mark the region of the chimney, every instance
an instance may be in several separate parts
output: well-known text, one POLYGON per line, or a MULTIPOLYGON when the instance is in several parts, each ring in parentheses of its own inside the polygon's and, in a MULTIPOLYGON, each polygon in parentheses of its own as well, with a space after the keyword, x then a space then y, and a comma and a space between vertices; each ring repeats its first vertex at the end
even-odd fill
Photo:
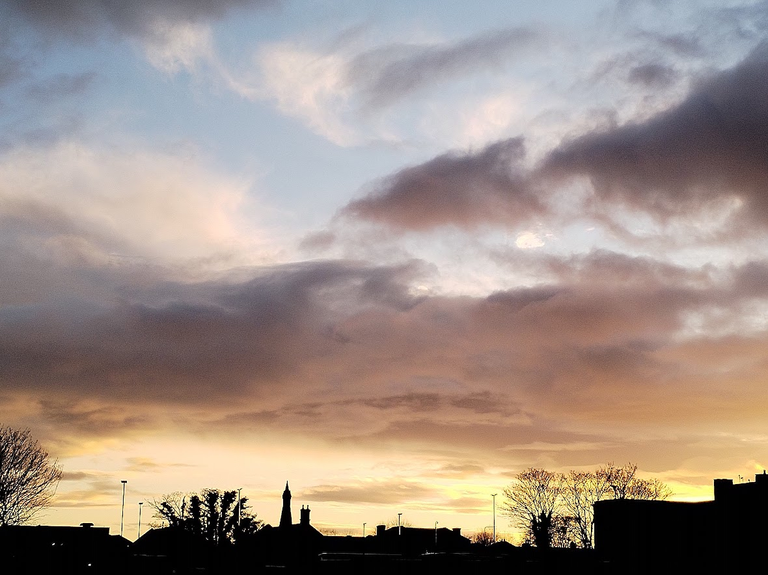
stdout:
POLYGON ((383 536, 386 530, 386 525, 377 525, 376 530, 376 535, 379 536, 383 536))
POLYGON ((734 487, 732 479, 714 479, 714 497, 716 502, 719 500, 724 501, 732 491, 733 487, 734 487))
POLYGON ((89 528, 93 527, 94 524, 90 522, 83 522, 85 523, 81 523, 80 526, 85 529, 89 529, 89 528))
POLYGON ((453 528, 452 530, 455 535, 460 536, 461 534, 461 528, 453 528))
POLYGON ((303 505, 300 512, 301 513, 300 518, 300 524, 308 526, 310 525, 310 509, 307 504, 306 509, 303 505))

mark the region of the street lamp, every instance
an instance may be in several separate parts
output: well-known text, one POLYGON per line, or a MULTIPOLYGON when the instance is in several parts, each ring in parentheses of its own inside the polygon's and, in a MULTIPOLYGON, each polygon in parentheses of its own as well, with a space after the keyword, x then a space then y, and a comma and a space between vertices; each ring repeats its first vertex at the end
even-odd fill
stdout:
POLYGON ((367 523, 365 522, 363 522, 362 527, 362 534, 363 538, 365 538, 366 526, 367 523))
POLYGON ((139 508, 138 515, 138 531, 137 538, 141 538, 141 519, 143 502, 139 502, 138 504, 139 508))
POLYGON ((120 535, 122 538, 124 531, 124 513, 125 499, 125 495, 127 480, 121 480, 122 488, 122 497, 121 514, 120 535))
POLYGON ((493 502, 493 543, 497 542, 496 541, 496 498, 497 494, 492 494, 493 502))
POLYGON ((238 488, 238 532, 240 531, 241 525, 241 489, 243 488, 238 488))
POLYGON ((438 530, 438 521, 435 521, 435 536, 434 534, 435 540, 435 548, 437 551, 437 545, 438 533, 437 528, 438 530))
POLYGON ((402 512, 401 512, 399 513, 398 514, 398 536, 402 535, 401 534, 401 518, 402 512))

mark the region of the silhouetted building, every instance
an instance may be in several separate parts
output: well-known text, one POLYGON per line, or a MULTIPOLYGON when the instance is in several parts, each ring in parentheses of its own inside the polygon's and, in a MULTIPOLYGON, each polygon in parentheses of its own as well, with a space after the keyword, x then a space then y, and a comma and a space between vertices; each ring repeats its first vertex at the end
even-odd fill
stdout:
POLYGON ((469 539, 461 535, 460 528, 451 529, 445 528, 418 528, 402 526, 397 526, 387 529, 385 525, 378 525, 377 529, 375 545, 378 551, 412 556, 427 553, 443 552, 450 553, 465 552, 469 551, 471 543, 469 539))
POLYGON ((62 526, 0 526, 0 573, 19 575, 44 573, 71 574, 91 573, 98 574, 121 574, 127 572, 126 567, 130 542, 123 537, 110 535, 108 527, 93 527, 93 523, 83 523, 80 527, 62 526))
POLYGON ((203 572, 210 570, 214 557, 210 543, 201 536, 181 527, 164 527, 166 528, 151 529, 134 542, 131 548, 134 569, 139 573, 155 575, 161 574, 203 572))
POLYGON ((765 522, 768 505, 768 477, 765 473, 756 475, 754 482, 735 484, 729 479, 715 479, 714 484, 714 501, 696 502, 680 502, 637 500, 606 500, 595 503, 595 547, 601 556, 615 566, 615 571, 625 573, 644 573, 651 569, 684 572, 709 572, 714 567, 722 572, 735 572, 740 569, 755 569, 765 564, 765 543, 768 538, 768 527, 765 522))

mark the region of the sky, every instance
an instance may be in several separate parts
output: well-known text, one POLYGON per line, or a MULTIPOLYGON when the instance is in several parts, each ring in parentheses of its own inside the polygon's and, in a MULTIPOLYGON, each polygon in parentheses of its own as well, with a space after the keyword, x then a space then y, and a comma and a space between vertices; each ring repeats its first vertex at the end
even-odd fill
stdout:
MULTIPOLYGON (((292 0, 1 0, 0 5, 0 424, 28 428, 65 470, 53 504, 37 521, 66 526, 88 521, 120 531, 121 480, 126 480, 125 534, 136 537, 139 505, 175 491, 240 488, 262 520, 276 525, 285 481, 290 480, 295 510, 309 504, 314 525, 352 535, 402 515, 412 525, 482 530, 492 523, 492 498, 528 466, 560 471, 634 462, 641 476, 668 482, 678 500, 710 499, 714 477, 749 478, 768 462, 768 352, 768 3, 742 0, 520 0, 516 2, 292 0)), ((498 514, 498 530, 508 530, 508 519, 498 514)))

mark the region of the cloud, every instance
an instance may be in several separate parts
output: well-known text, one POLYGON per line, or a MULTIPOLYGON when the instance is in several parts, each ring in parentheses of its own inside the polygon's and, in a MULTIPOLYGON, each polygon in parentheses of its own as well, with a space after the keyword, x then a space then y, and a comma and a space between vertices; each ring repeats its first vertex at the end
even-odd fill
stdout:
POLYGON ((346 63, 342 55, 331 53, 321 53, 286 42, 263 47, 257 57, 261 78, 257 82, 260 87, 256 90, 238 83, 235 87, 242 95, 252 98, 262 98, 274 100, 279 110, 286 115, 302 120, 311 130, 338 145, 344 146, 356 144, 359 140, 357 133, 346 119, 348 103, 352 95, 343 80, 346 63))
POLYGON ((470 229, 489 223, 512 223, 529 221, 532 217, 546 212, 545 206, 530 188, 521 165, 524 158, 523 139, 515 138, 497 142, 477 151, 465 153, 447 153, 422 164, 406 168, 376 183, 367 195, 351 202, 341 210, 341 214, 382 223, 401 230, 425 230, 444 225, 453 225, 470 229))
MULTIPOLYGON (((768 106, 763 96, 768 90, 768 48, 763 44, 737 65, 698 82, 682 101, 646 119, 593 130, 560 143, 544 155, 542 162, 532 169, 525 165, 523 138, 500 140, 474 152, 448 152, 416 166, 405 168, 369 185, 367 193, 341 209, 341 215, 377 222, 399 231, 423 231, 447 225, 473 230, 483 226, 529 225, 543 220, 560 221, 589 217, 615 231, 627 228, 620 215, 644 214, 665 225, 672 221, 687 221, 699 226, 698 236, 716 233, 739 237, 768 226, 768 203, 764 192, 768 185, 768 173, 762 152, 768 144, 768 106), (583 180, 590 184, 581 211, 570 210, 576 196, 567 201, 562 191, 583 180)), ((655 88, 674 81, 673 69, 659 64, 643 64, 630 69, 629 79, 655 88)))
POLYGON ((316 502, 331 502, 377 504, 388 504, 403 503, 411 501, 424 501, 434 495, 431 486, 399 480, 391 482, 380 481, 367 483, 360 485, 337 486, 333 485, 320 485, 302 491, 300 497, 304 500, 316 502))
POLYGON ((261 269, 250 281, 239 283, 161 284, 148 290, 138 285, 123 290, 119 298, 88 302, 79 299, 76 294, 56 294, 49 300, 0 310, 0 349, 7 360, 0 369, 19 392, 58 387, 64 397, 73 398, 69 408, 55 401, 57 393, 42 402, 45 416, 74 427, 101 425, 128 427, 130 419, 127 413, 83 406, 75 398, 89 397, 95 399, 141 397, 143 401, 165 401, 195 404, 202 398, 214 403, 247 392, 258 394, 259 385, 273 386, 301 377, 309 364, 299 358, 318 358, 345 344, 328 330, 340 319, 342 301, 347 314, 364 309, 409 309, 418 302, 401 282, 417 272, 415 266, 400 266, 386 269, 341 262, 332 262, 261 269))
POLYGON ((515 53, 539 40, 541 35, 530 28, 515 28, 493 31, 486 31, 481 34, 452 44, 421 45, 387 45, 358 54, 348 63, 347 78, 351 85, 358 85, 364 108, 379 108, 388 106, 417 91, 432 88, 453 78, 474 75, 483 70, 503 68, 515 53))
POLYGON ((98 76, 96 72, 85 72, 77 74, 60 74, 52 77, 42 82, 30 86, 27 90, 27 96, 47 103, 60 102, 62 98, 81 95, 92 87, 98 76))
POLYGON ((215 0, 202 2, 195 0, 140 0, 127 3, 116 0, 64 0, 53 2, 28 2, 24 0, 8 0, 7 4, 29 22, 46 30, 76 38, 88 38, 96 35, 106 28, 110 28, 122 34, 141 36, 152 36, 158 23, 197 23, 219 19, 232 10, 242 7, 274 5, 274 0, 215 0))
POLYGON ((211 30, 209 26, 200 23, 192 22, 173 23, 159 22, 152 26, 151 33, 145 39, 144 48, 147 59, 156 68, 168 74, 173 74, 183 70, 194 71, 199 62, 204 61, 215 64, 216 59, 211 30))
MULTIPOLYGON (((346 32, 328 46, 312 47, 300 42, 281 42, 262 46, 256 56, 257 74, 230 78, 230 87, 248 99, 273 100, 281 112, 302 121, 314 132, 341 146, 357 145, 370 140, 398 141, 396 120, 386 116, 386 109, 407 98, 413 105, 413 96, 446 85, 460 85, 462 81, 479 74, 503 69, 514 55, 541 40, 542 34, 525 27, 484 32, 466 39, 429 44, 387 44, 360 49, 357 30, 346 32)), ((491 113, 500 111, 509 116, 506 102, 492 101, 481 103, 491 113)), ((489 119, 480 119, 474 131, 499 128, 489 119)), ((451 107, 454 111, 457 105, 452 100, 451 107)), ((445 121, 442 114, 437 121, 445 121)))
POLYGON ((629 70, 628 78, 629 82, 635 84, 648 87, 664 88, 674 83, 677 78, 677 74, 672 67, 656 63, 650 63, 637 66, 629 70))
POLYGON ((701 44, 701 40, 694 34, 662 34, 646 32, 640 34, 640 36, 654 40, 659 46, 680 56, 687 57, 701 57, 705 55, 705 51, 701 44))
POLYGON ((75 141, 64 141, 51 146, 18 146, 0 157, 0 219, 6 223, 6 238, 18 248, 33 253, 30 264, 41 257, 59 264, 83 263, 109 265, 124 257, 184 261, 219 257, 225 259, 254 247, 242 241, 249 236, 258 243, 256 233, 248 231, 238 212, 248 207, 247 195, 249 182, 219 174, 190 159, 173 154, 140 149, 92 148, 75 141))
MULTIPOLYGON (((39 29, 47 39, 57 38, 79 42, 89 42, 114 34, 135 39, 141 43, 149 62, 164 73, 172 74, 183 70, 195 71, 201 61, 211 65, 220 76, 221 72, 213 47, 211 24, 234 11, 252 8, 262 8, 278 4, 279 0, 158 0, 141 0, 130 2, 121 2, 117 0, 65 0, 53 2, 28 2, 24 0, 8 0, 7 4, 15 14, 28 24, 39 29)), ((0 63, 0 85, 2 82, 2 63, 0 63)))
POLYGON ((30 57, 19 55, 12 39, 12 26, 7 23, 4 24, 0 23, 0 89, 23 78, 28 75, 30 66, 30 57))
POLYGON ((698 84, 681 103, 641 123, 631 123, 601 132, 589 133, 561 145, 551 152, 543 167, 543 172, 562 177, 584 176, 591 182, 597 201, 610 206, 622 206, 647 213, 662 220, 674 217, 695 218, 708 210, 732 211, 739 220, 764 227, 768 222, 768 203, 764 192, 768 184, 768 171, 762 153, 768 143, 768 104, 764 97, 768 87, 768 49, 762 45, 740 64, 698 84))
POLYGON ((141 473, 159 473, 165 471, 169 468, 176 467, 188 468, 194 466, 189 464, 177 463, 158 462, 152 458, 140 457, 131 457, 127 458, 128 467, 126 467, 126 471, 141 473))
MULTIPOLYGON (((722 268, 689 268, 650 258, 600 251, 564 257, 514 253, 504 265, 528 267, 539 279, 538 285, 505 289, 483 297, 441 295, 415 289, 432 270, 420 261, 398 266, 376 266, 353 260, 317 261, 255 267, 204 279, 173 279, 173 268, 133 261, 106 265, 97 260, 50 262, 47 250, 20 240, 41 228, 62 234, 78 232, 77 221, 56 211, 16 212, 4 228, 4 267, 16 271, 0 288, 0 377, 4 382, 3 417, 9 421, 23 410, 25 420, 56 431, 63 446, 77 438, 135 436, 163 431, 169 426, 190 432, 231 435, 268 433, 307 436, 342 446, 359 445, 372 449, 440 450, 459 458, 473 457, 481 466, 506 446, 559 445, 574 441, 597 447, 570 454, 546 450, 552 460, 585 464, 607 459, 607 450, 649 425, 700 425, 715 418, 743 430, 755 425, 764 406, 759 380, 766 371, 762 355, 765 329, 753 329, 767 265, 762 259, 722 268), (727 397, 734 384, 740 397, 727 397)), ((539 457, 516 450, 506 453, 510 461, 539 457)))

